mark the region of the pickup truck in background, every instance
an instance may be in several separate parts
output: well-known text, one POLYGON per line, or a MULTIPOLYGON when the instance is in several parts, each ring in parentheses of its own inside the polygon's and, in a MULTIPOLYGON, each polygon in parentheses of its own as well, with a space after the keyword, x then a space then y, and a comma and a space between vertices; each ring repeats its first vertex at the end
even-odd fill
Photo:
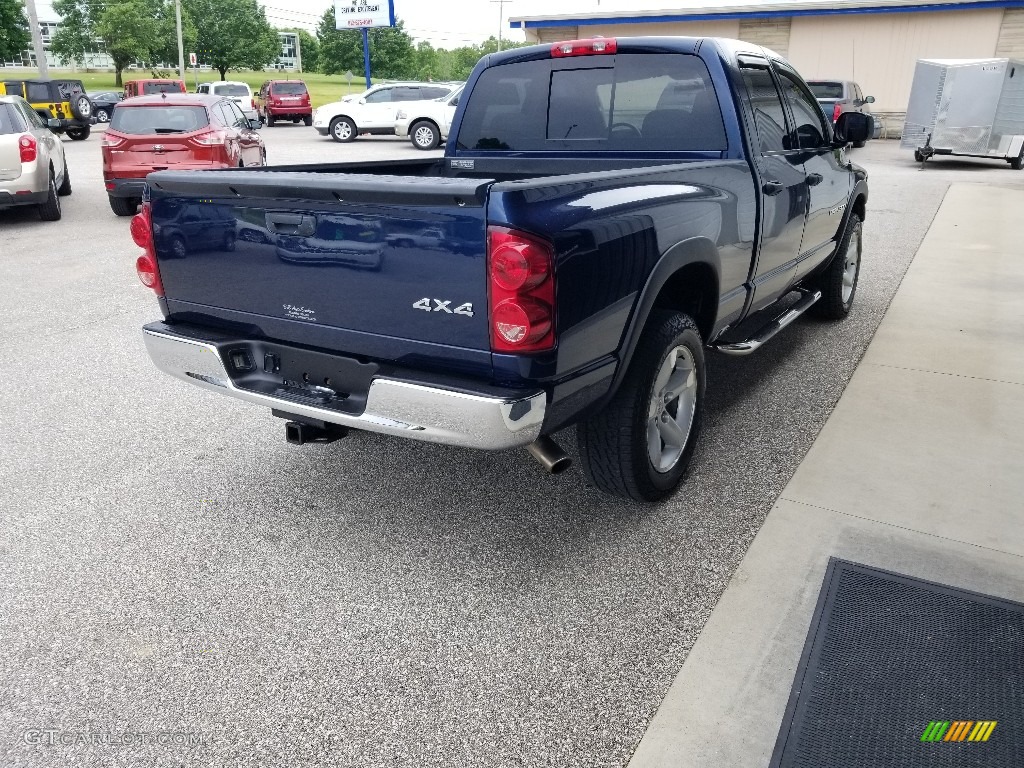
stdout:
POLYGON ((485 450, 525 447, 552 473, 566 468, 569 458, 550 436, 574 424, 581 465, 590 483, 605 491, 649 502, 671 493, 682 480, 701 429, 707 348, 738 355, 752 353, 806 310, 830 320, 846 316, 857 292, 867 194, 866 173, 846 158, 846 146, 871 136, 872 117, 851 111, 831 126, 800 76, 778 55, 755 45, 720 38, 583 39, 490 54, 477 64, 462 94, 443 158, 151 174, 143 210, 132 222, 140 280, 158 295, 164 319, 143 327, 147 350, 158 368, 193 385, 267 407, 286 421, 286 438, 294 444, 333 440, 350 428, 485 450), (215 207, 250 227, 262 220, 265 237, 238 242, 233 253, 212 246, 172 255, 155 235, 183 207, 215 207), (352 268, 369 253, 373 269, 352 268))

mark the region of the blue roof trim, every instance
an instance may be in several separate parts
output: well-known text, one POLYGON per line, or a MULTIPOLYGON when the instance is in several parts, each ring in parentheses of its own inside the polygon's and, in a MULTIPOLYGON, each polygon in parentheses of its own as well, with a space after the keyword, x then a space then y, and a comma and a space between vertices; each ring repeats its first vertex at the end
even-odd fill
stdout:
POLYGON ((510 28, 566 27, 596 25, 642 23, 656 23, 745 19, 756 19, 813 16, 868 14, 906 13, 1024 7, 1024 0, 986 0, 982 2, 967 3, 959 2, 938 2, 926 5, 893 7, 889 6, 763 11, 758 10, 695 14, 678 13, 646 16, 510 21, 510 28))

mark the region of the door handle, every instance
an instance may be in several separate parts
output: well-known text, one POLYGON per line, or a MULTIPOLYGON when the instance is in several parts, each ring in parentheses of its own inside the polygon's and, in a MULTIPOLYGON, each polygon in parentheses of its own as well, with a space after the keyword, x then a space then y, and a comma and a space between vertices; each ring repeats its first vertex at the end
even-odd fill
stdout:
POLYGON ((812 173, 807 175, 806 180, 809 186, 815 186, 823 181, 823 175, 816 173, 812 173))
POLYGON ((782 192, 785 187, 782 182, 775 180, 769 180, 763 184, 762 190, 765 195, 773 196, 782 192))
POLYGON ((268 211, 265 215, 266 226, 269 231, 276 234, 297 235, 307 237, 312 236, 316 230, 316 219, 312 216, 281 212, 268 211))

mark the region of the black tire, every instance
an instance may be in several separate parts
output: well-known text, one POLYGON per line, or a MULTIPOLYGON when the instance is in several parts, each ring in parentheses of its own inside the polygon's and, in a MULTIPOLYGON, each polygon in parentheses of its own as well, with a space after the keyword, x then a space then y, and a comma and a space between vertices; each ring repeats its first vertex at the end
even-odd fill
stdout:
POLYGON ((436 125, 430 121, 426 120, 421 120, 413 124, 409 130, 410 136, 413 146, 418 149, 426 151, 435 149, 438 145, 440 141, 440 136, 439 131, 436 125))
POLYGON ((1015 170, 1022 170, 1024 167, 1024 151, 1023 149, 1021 155, 1009 161, 1011 168, 1015 170))
POLYGON ((274 127, 276 122, 275 118, 272 114, 268 113, 265 120, 267 127, 274 127))
POLYGON ((105 108, 100 108, 96 110, 95 116, 98 122, 102 124, 108 123, 110 119, 110 115, 109 111, 105 108))
POLYGON ((847 317, 854 300, 859 278, 862 250, 862 222, 858 214, 852 213, 845 231, 834 256, 823 272, 818 275, 813 284, 813 288, 821 291, 822 297, 808 310, 811 315, 824 319, 837 320, 847 317))
POLYGON ((137 213, 137 209, 140 202, 138 198, 128 198, 116 197, 108 195, 108 199, 111 210, 119 217, 124 217, 133 216, 137 213))
POLYGON ((920 163, 923 163, 925 159, 923 154, 918 150, 914 149, 914 160, 920 163))
POLYGON ((855 142, 852 144, 853 148, 860 149, 860 148, 864 148, 866 145, 866 141, 861 141, 863 142, 855 142))
POLYGON ((223 246, 223 250, 227 252, 233 252, 236 248, 236 236, 234 231, 228 231, 225 235, 223 246))
POLYGON ((69 196, 72 192, 72 188, 69 168, 65 161, 64 176, 61 184, 57 191, 59 196, 69 196))
POLYGON ((577 425, 577 439, 582 468, 589 482, 603 491, 639 501, 655 501, 672 493, 684 477, 700 434, 706 379, 703 345, 697 326, 687 314, 663 311, 652 315, 644 331, 621 386, 604 410, 577 425), (682 445, 673 448, 663 440, 662 424, 668 425, 669 420, 675 422, 682 445), (673 379, 681 394, 666 403, 661 393, 673 379), (670 369, 660 393, 654 390, 666 366, 670 369), (686 410, 690 415, 688 428, 684 430, 678 420, 686 410), (688 368, 672 368, 672 354, 688 368), (652 455, 656 451, 664 466, 656 467, 652 455), (682 411, 684 399, 691 405, 682 411), (683 377, 682 381, 674 379, 676 373, 683 377))
POLYGON ((75 141, 82 141, 88 139, 91 133, 91 126, 82 126, 82 127, 69 128, 65 131, 68 137, 75 141))
POLYGON ((312 115, 307 115, 302 118, 303 124, 307 127, 311 127, 313 123, 312 115))
POLYGON ((185 258, 188 253, 187 245, 183 237, 179 235, 175 235, 170 239, 168 251, 163 257, 181 258, 185 258))
POLYGON ((356 137, 356 127, 352 120, 346 117, 338 117, 331 121, 329 131, 332 138, 336 141, 343 143, 347 143, 353 141, 356 137))
POLYGON ((61 207, 53 170, 51 169, 49 174, 48 195, 44 203, 39 204, 38 209, 41 220, 46 221, 57 221, 61 219, 62 215, 61 207))
POLYGON ((70 102, 71 112, 74 117, 79 120, 88 121, 93 115, 93 105, 86 94, 79 94, 71 97, 70 102))

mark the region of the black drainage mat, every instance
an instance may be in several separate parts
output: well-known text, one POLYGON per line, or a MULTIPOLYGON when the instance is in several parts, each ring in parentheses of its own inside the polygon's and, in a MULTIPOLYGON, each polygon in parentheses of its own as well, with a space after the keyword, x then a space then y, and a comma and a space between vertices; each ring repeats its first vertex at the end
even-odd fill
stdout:
POLYGON ((1024 605, 843 561, 831 559, 771 763, 772 768, 893 768, 902 766, 1024 768, 1024 605))

